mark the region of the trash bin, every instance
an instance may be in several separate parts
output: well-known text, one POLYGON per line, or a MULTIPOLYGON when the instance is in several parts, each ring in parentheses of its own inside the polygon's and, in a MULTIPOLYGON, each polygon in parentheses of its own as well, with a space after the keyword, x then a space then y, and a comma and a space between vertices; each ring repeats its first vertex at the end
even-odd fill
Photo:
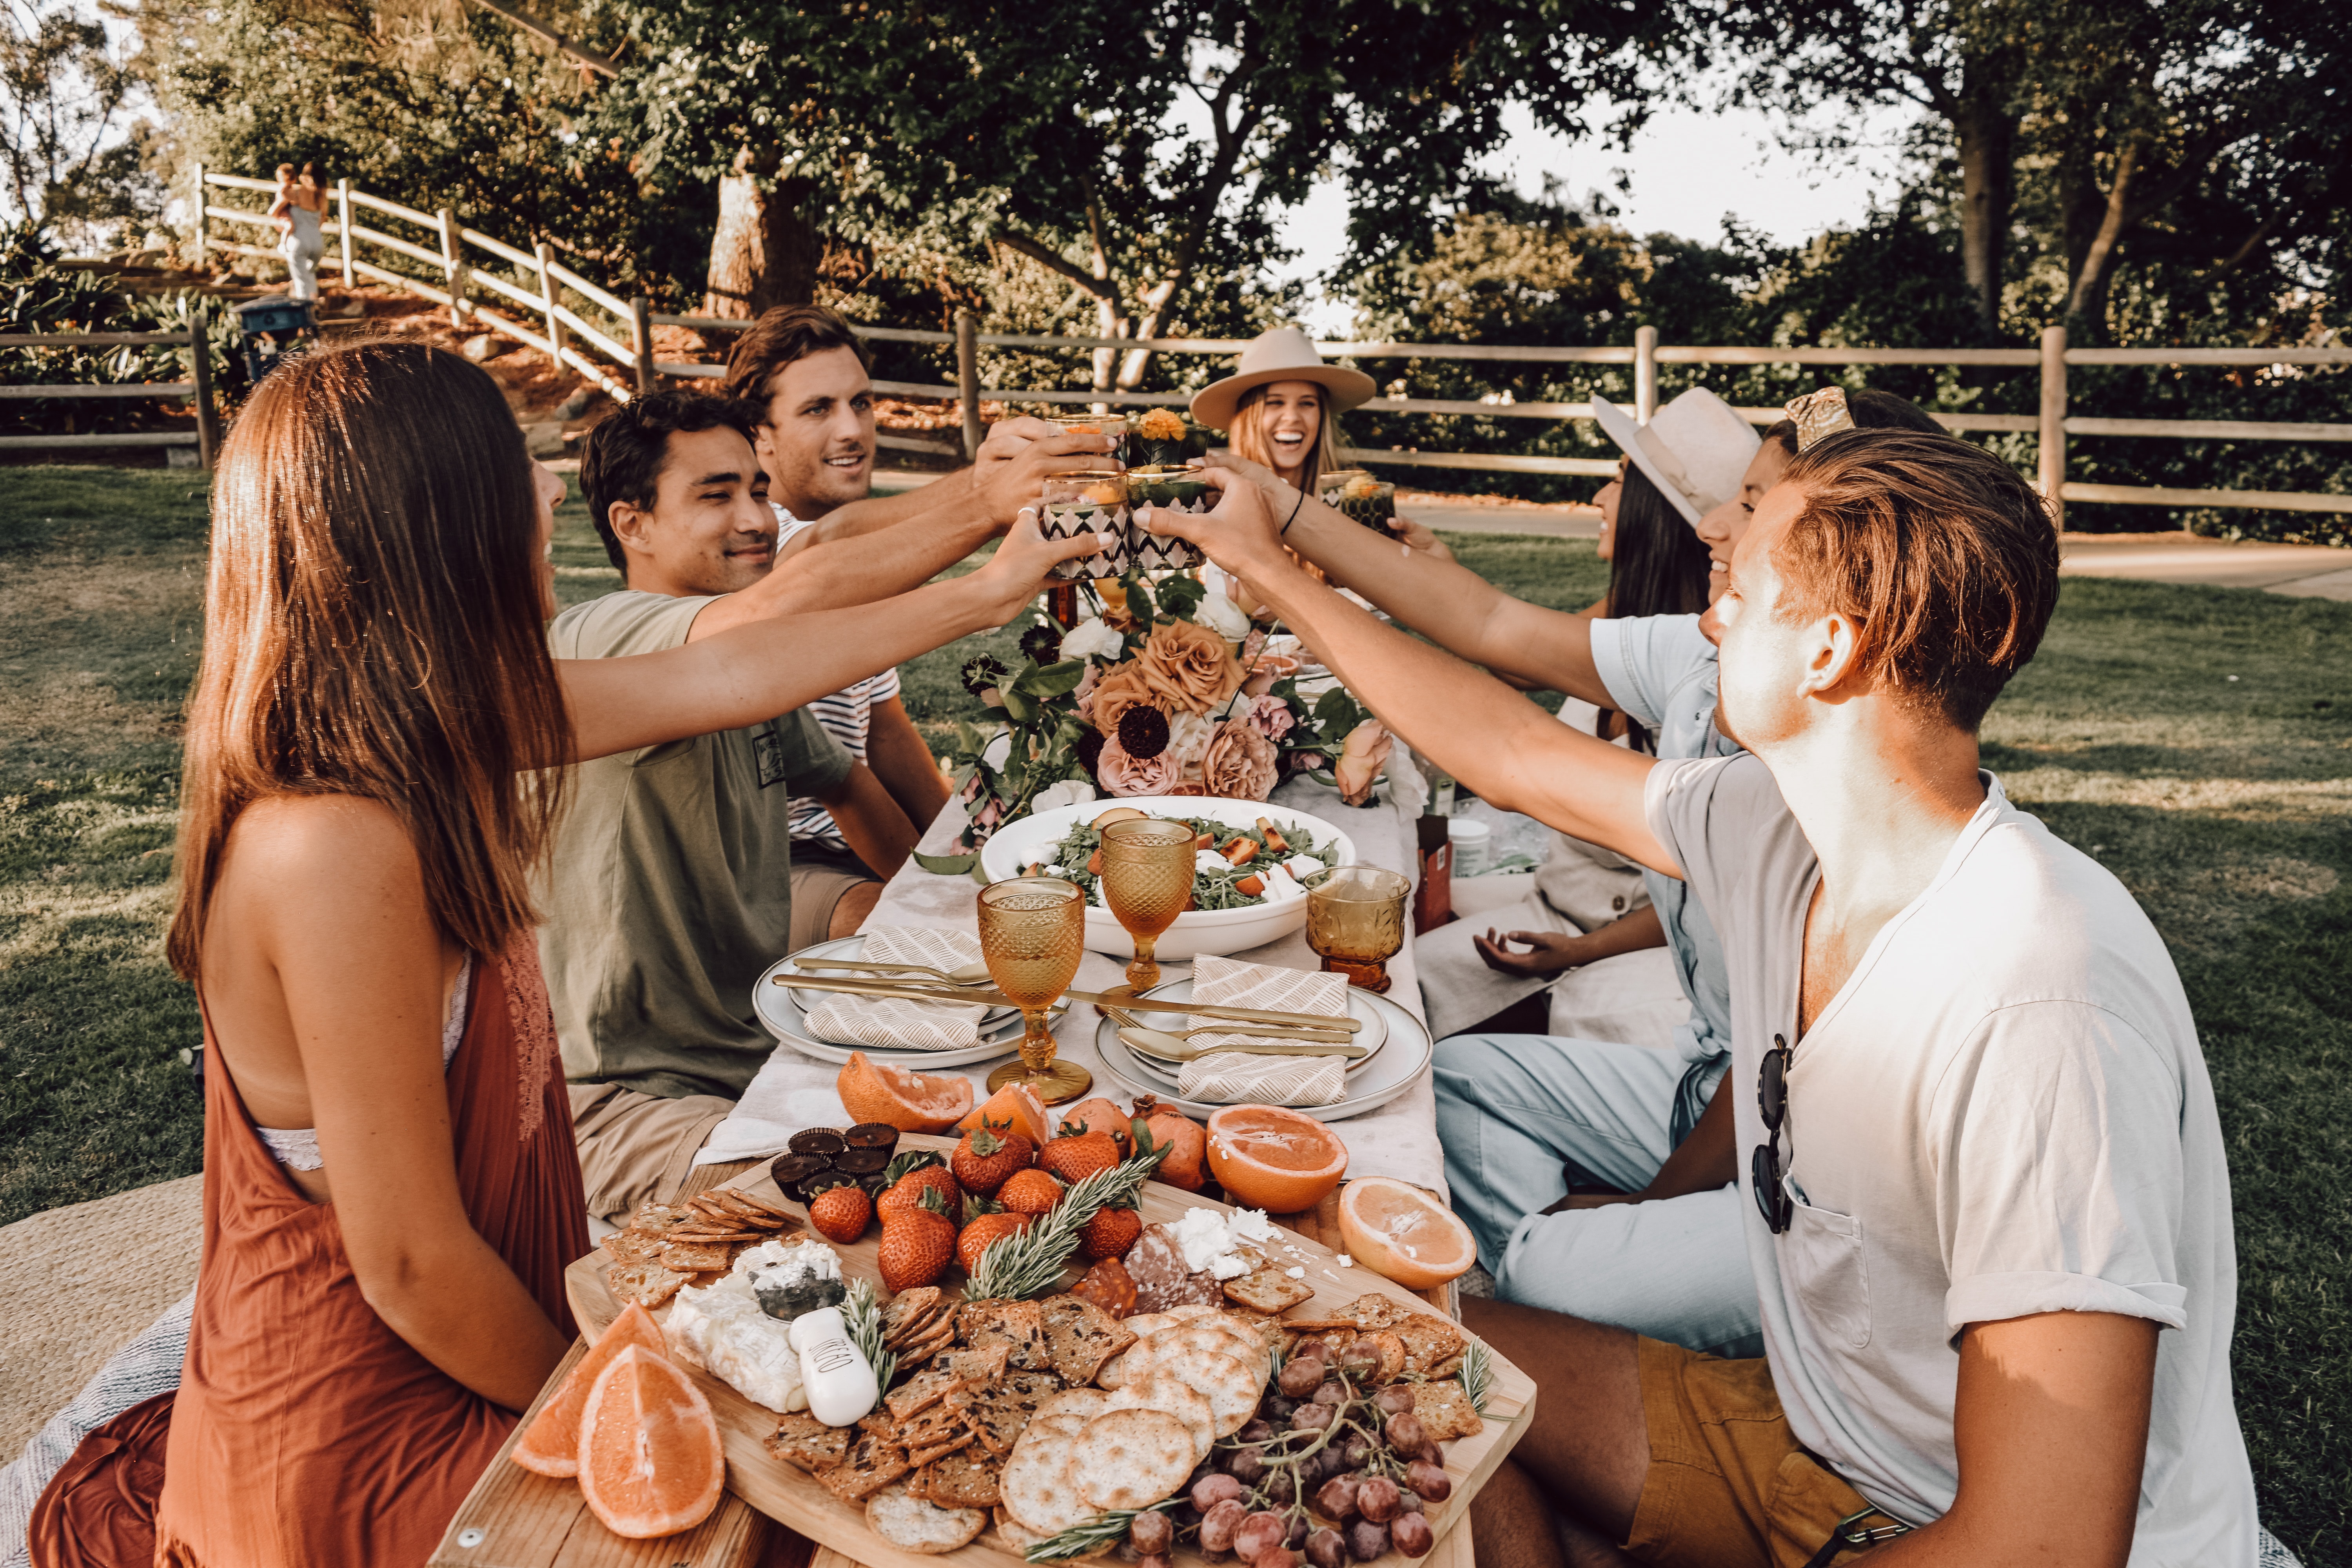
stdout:
POLYGON ((249 380, 257 384, 284 354, 294 349, 306 332, 314 339, 320 334, 313 303, 276 296, 249 301, 236 307, 243 360, 249 380))

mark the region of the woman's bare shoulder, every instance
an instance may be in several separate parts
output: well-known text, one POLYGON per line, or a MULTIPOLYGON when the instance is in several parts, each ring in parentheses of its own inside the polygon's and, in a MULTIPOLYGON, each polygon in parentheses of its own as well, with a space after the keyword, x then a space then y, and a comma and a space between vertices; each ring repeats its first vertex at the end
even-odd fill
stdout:
POLYGON ((414 882, 419 876, 419 862, 408 827, 396 812, 383 802, 350 794, 267 796, 245 808, 228 835, 228 859, 249 872, 294 885, 313 885, 349 890, 389 878, 414 882))

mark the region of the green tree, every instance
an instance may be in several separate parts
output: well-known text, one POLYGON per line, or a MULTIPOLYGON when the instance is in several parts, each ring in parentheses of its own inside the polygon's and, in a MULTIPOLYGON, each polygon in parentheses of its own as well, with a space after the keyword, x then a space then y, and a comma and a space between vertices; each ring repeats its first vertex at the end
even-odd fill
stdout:
POLYGON ((144 168, 147 125, 139 118, 141 86, 138 62, 110 47, 103 23, 69 6, 42 12, 31 0, 7 0, 0 11, 0 208, 20 220, 62 230, 77 242, 89 243, 124 223, 142 225, 162 214, 161 184, 144 168))

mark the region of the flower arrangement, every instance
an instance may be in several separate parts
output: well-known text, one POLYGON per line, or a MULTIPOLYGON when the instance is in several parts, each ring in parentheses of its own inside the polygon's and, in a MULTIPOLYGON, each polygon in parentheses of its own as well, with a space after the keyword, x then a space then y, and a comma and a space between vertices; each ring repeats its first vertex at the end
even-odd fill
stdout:
MULTIPOLYGON (((1003 823, 1026 813, 1110 795, 1192 795, 1264 801, 1290 772, 1329 777, 1349 805, 1365 805, 1391 745, 1386 729, 1336 683, 1309 696, 1297 689, 1303 657, 1295 638, 1272 637, 1229 600, 1190 575, 1130 575, 1085 584, 1086 610, 1065 626, 1041 603, 1019 641, 1024 662, 1017 670, 985 654, 964 665, 961 680, 998 721, 992 732, 961 723, 950 751, 960 798, 971 816, 958 850, 973 852, 1003 823)), ((966 870, 968 855, 922 858, 934 870, 966 870)))

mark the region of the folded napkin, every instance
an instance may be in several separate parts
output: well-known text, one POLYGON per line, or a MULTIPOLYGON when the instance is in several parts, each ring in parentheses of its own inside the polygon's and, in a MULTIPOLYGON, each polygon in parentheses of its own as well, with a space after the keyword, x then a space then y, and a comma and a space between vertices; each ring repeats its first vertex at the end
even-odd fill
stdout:
MULTIPOLYGON (((862 996, 834 993, 811 993, 821 999, 806 1015, 806 1026, 816 1038, 837 1045, 941 1052, 977 1045, 980 1023, 989 1010, 985 1006, 862 996)), ((923 964, 948 972, 982 959, 977 935, 961 931, 908 927, 883 927, 867 930, 858 959, 862 962, 923 964)), ((929 976, 867 976, 871 979, 926 981, 929 976)))
POLYGON ((1184 1100, 1210 1103, 1254 1103, 1301 1107, 1335 1105, 1346 1097, 1344 1058, 1338 1057, 1262 1056, 1229 1051, 1193 1058, 1181 1066, 1178 1080, 1180 1094, 1184 1100))
MULTIPOLYGON (((1248 963, 1218 955, 1202 954, 1194 961, 1192 999, 1207 1005, 1342 1018, 1348 1017, 1347 978, 1335 973, 1248 963)), ((1253 1039, 1247 1024, 1226 1021, 1226 1027, 1213 1034, 1193 1034, 1191 1043, 1204 1052, 1225 1048, 1246 1049, 1253 1039)), ((1195 1030, 1217 1026, 1221 1020, 1192 1014, 1188 1021, 1195 1030)))

